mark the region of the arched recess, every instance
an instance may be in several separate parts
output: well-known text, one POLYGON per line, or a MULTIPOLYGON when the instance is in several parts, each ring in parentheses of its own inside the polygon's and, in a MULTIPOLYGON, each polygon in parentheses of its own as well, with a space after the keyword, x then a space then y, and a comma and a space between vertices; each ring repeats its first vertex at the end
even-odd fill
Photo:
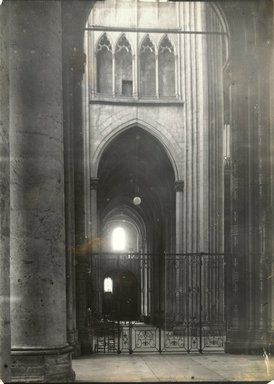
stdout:
MULTIPOLYGON (((129 267, 134 274, 138 283, 138 294, 137 301, 139 317, 142 318, 147 317, 151 311, 149 281, 151 280, 150 275, 150 271, 148 268, 147 241, 146 228, 144 220, 140 214, 130 204, 129 200, 127 205, 123 201, 123 199, 116 199, 110 204, 110 208, 105 210, 103 214, 102 227, 102 253, 107 252, 113 252, 112 245, 112 239, 113 231, 117 228, 122 228, 125 233, 125 249, 121 250, 122 254, 124 252, 131 254, 132 259, 139 258, 140 261, 130 262, 131 265, 123 264, 123 268, 129 267)), ((106 270, 110 270, 111 268, 106 267, 106 270)), ((120 271, 116 269, 116 273, 120 271)))
POLYGON ((135 222, 138 227, 142 224, 141 231, 146 233, 147 251, 151 256, 152 269, 150 278, 154 299, 150 309, 153 321, 159 321, 162 302, 164 297, 161 282, 163 278, 163 257, 164 251, 171 252, 175 250, 175 193, 174 189, 175 177, 172 165, 162 144, 152 135, 145 130, 137 126, 133 126, 121 132, 106 145, 101 155, 98 168, 98 207, 99 233, 103 231, 102 226, 106 219, 111 217, 111 212, 119 212, 121 218, 135 222), (141 199, 141 205, 134 205, 133 199, 137 194, 141 199))
POLYGON ((132 119, 130 120, 126 120, 121 124, 118 125, 114 122, 106 128, 106 131, 102 130, 105 134, 101 141, 97 147, 95 152, 91 160, 90 168, 92 177, 98 177, 98 169, 100 160, 103 153, 107 147, 118 135, 127 130, 133 127, 138 127, 142 129, 147 132, 160 142, 167 155, 172 166, 176 181, 183 179, 183 171, 179 157, 182 150, 179 144, 175 142, 175 141, 166 128, 158 123, 154 122, 153 123, 138 119, 132 119))
POLYGON ((144 222, 141 216, 136 212, 129 206, 123 205, 119 206, 112 210, 104 217, 102 225, 102 251, 112 252, 112 248, 110 242, 110 237, 113 227, 117 226, 125 227, 129 227, 135 232, 130 241, 126 247, 125 252, 143 252, 146 248, 146 230, 144 222))
MULTIPOLYGON (((83 74, 82 69, 78 67, 79 62, 78 57, 83 53, 83 37, 86 23, 91 10, 96 1, 88 2, 62 2, 63 12, 64 32, 66 36, 64 48, 64 59, 65 67, 68 67, 67 72, 64 76, 67 81, 64 81, 64 97, 65 101, 64 108, 65 117, 69 115, 69 111, 74 110, 74 117, 64 119, 65 145, 65 163, 66 170, 65 177, 67 181, 66 188, 66 196, 67 204, 66 208, 67 238, 70 242, 69 249, 73 249, 75 244, 81 244, 84 237, 83 220, 83 203, 81 206, 81 194, 84 194, 84 182, 81 178, 81 162, 78 158, 84 151, 82 147, 83 140, 82 107, 83 99, 80 92, 79 83, 83 74), (75 171, 70 161, 72 144, 76 150, 75 171), (74 182, 73 171, 75 174, 75 193, 78 197, 75 212, 74 200, 71 190, 74 190, 74 182), (76 63, 77 68, 73 77, 69 66, 70 60, 76 63), (76 221, 70 220, 71 212, 75 213, 76 221), (73 19, 71 16, 73 9, 75 10, 73 19), (71 138, 74 133, 75 141, 71 138), (74 239, 72 234, 76 234, 74 239), (72 91, 74 95, 70 96, 72 91)), ((156 137, 161 140, 167 152, 170 160, 173 166, 176 180, 183 179, 183 174, 175 155, 173 155, 176 151, 171 150, 169 154, 167 148, 173 148, 167 145, 168 140, 162 139, 160 133, 145 124, 140 123, 140 127, 151 132, 156 137)), ((96 167, 92 170, 91 175, 93 176, 97 175, 97 169, 103 151, 106 146, 106 142, 100 146, 100 150, 96 152, 96 167)), ((86 339, 85 321, 82 321, 78 327, 81 343, 84 344, 86 339)), ((117 135, 128 127, 127 123, 115 131, 117 135)), ((218 11, 224 6, 211 3, 210 6, 214 6, 218 11)), ((108 143, 113 137, 109 133, 107 137, 108 143)), ((83 302, 81 304, 85 311, 86 308, 83 302)), ((68 291, 73 291, 69 287, 68 291)), ((239 25, 241 24, 239 18, 239 25)), ((70 293, 70 299, 72 301, 70 293)))

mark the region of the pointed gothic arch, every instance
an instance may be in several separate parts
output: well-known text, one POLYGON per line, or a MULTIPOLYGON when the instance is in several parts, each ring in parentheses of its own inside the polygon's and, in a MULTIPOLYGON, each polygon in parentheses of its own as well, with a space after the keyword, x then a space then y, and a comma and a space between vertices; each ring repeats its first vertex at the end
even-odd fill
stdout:
POLYGON ((175 180, 179 180, 183 178, 183 172, 180 163, 178 159, 178 154, 181 150, 178 143, 172 143, 169 137, 165 135, 165 127, 159 127, 160 129, 155 128, 153 125, 145 121, 135 120, 137 119, 133 119, 129 121, 125 121, 122 125, 112 127, 108 127, 108 132, 104 138, 98 146, 91 160, 91 171, 92 177, 97 177, 100 160, 105 149, 120 133, 129 129, 135 126, 140 128, 149 133, 156 138, 163 147, 172 165, 175 177, 175 180))

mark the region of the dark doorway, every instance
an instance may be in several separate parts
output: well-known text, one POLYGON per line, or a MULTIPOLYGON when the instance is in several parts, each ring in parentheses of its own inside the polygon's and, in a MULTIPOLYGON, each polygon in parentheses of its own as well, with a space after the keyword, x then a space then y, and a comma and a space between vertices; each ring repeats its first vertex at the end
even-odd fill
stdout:
POLYGON ((138 291, 137 280, 135 276, 131 271, 123 270, 117 270, 111 272, 106 275, 108 276, 104 279, 103 308, 103 313, 104 317, 113 320, 129 321, 138 320, 140 315, 138 301, 138 291))

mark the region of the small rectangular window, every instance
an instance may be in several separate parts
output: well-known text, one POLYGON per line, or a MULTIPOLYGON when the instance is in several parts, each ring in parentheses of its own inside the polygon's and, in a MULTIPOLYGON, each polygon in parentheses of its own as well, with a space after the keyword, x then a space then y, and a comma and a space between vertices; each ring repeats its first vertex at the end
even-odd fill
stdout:
POLYGON ((125 96, 132 96, 132 81, 130 80, 122 80, 122 95, 125 96))

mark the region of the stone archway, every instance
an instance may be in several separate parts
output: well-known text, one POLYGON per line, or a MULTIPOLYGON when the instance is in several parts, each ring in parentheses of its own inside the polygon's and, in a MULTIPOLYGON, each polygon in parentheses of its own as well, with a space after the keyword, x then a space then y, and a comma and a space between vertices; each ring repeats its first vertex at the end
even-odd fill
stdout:
MULTIPOLYGON (((47 202, 53 213, 51 221, 47 228, 53 228, 59 216, 58 226, 62 233, 61 238, 67 246, 58 248, 56 255, 58 260, 67 260, 67 265, 62 264, 62 303, 60 308, 64 308, 65 269, 68 277, 67 292, 67 339, 64 328, 58 333, 59 314, 45 306, 45 317, 37 318, 36 324, 42 326, 44 319, 52 316, 56 321, 49 333, 57 332, 63 343, 73 345, 77 337, 75 317, 74 277, 75 246, 83 245, 85 233, 83 211, 84 202, 77 196, 83 196, 84 187, 83 168, 83 132, 81 82, 84 68, 83 37, 87 17, 94 2, 79 1, 53 2, 4 2, 1 6, 1 20, 10 17, 9 32, 4 27, 1 31, 5 41, 12 41, 12 58, 6 47, 1 47, 4 63, 1 72, 1 84, 6 84, 8 72, 11 84, 1 96, 6 122, 5 127, 10 126, 10 139, 6 130, 2 147, 4 158, 20 159, 19 179, 24 181, 30 173, 35 176, 42 158, 41 179, 46 185, 52 174, 44 164, 46 150, 51 146, 47 140, 57 139, 53 158, 57 160, 61 176, 65 170, 65 179, 56 176, 56 196, 60 199, 57 205, 50 200, 50 195, 37 194, 35 200, 29 201, 29 183, 17 184, 15 174, 10 172, 9 161, 3 163, 2 189, 5 203, 3 207, 7 225, 1 229, 1 243, 5 249, 1 280, 3 290, 9 294, 8 270, 10 266, 9 239, 8 229, 10 220, 12 231, 26 229, 10 211, 7 187, 11 179, 11 193, 13 201, 20 202, 21 217, 26 218, 31 204, 37 220, 43 220, 43 207, 47 202), (50 111, 45 107, 53 104, 52 94, 59 98, 50 111), (38 135, 38 128, 42 129, 42 121, 46 134, 38 135), (26 155, 26 148, 36 149, 30 155, 26 155), (63 143, 65 152, 64 165, 62 161, 63 143), (10 114, 10 123, 8 110, 19 112, 10 114), (40 70, 47 63, 47 71, 40 70), (63 192, 65 188, 65 213, 63 192), (41 81, 46 87, 41 87, 41 81)), ((226 249, 228 257, 228 292, 232 292, 228 305, 229 323, 229 333, 228 352, 261 352, 263 344, 273 346, 272 301, 273 296, 272 279, 267 273, 272 267, 273 244, 271 235, 273 231, 273 181, 271 164, 272 154, 270 124, 274 118, 270 114, 270 99, 264 95, 273 94, 272 52, 269 48, 272 42, 272 2, 268 0, 246 4, 224 2, 220 5, 228 21, 231 45, 228 78, 232 99, 232 149, 228 179, 232 185, 228 189, 226 217, 226 249)), ((16 365, 13 369, 13 379, 27 379, 51 380, 72 378, 69 349, 62 350, 50 349, 56 341, 48 338, 46 332, 38 336, 35 343, 32 338, 35 330, 30 327, 28 345, 24 343, 23 320, 17 316, 17 304, 12 302, 12 322, 19 323, 17 337, 19 348, 24 344, 24 352, 12 349, 12 355, 16 365), (44 368, 47 364, 48 352, 62 356, 62 372, 56 364, 46 376, 44 368)), ((41 255, 41 245, 34 242, 18 252, 11 232, 11 253, 17 258, 27 254, 29 261, 37 261, 37 254, 41 255)), ((56 235, 41 226, 41 237, 47 237, 52 244, 56 235)), ((26 297, 34 279, 24 280, 21 291, 26 297)), ((5 364, 1 368, 1 378, 10 377, 6 373, 10 365, 8 353, 5 364)), ((1 338, 1 350, 9 351, 9 337, 1 338)), ((58 281, 52 270, 42 284, 50 284, 49 276, 53 277, 54 284, 58 281)), ((1 334, 9 335, 8 320, 3 326, 1 334)), ((1 312, 9 313, 5 299, 1 304, 1 312)), ((35 308, 32 301, 21 301, 27 307, 35 308)), ((12 284, 16 283, 18 274, 11 276, 12 284)), ((34 186, 38 188, 37 177, 33 177, 34 186)), ((48 289, 41 289, 41 299, 44 293, 48 289)), ((28 237, 21 231, 23 240, 28 237)))
MULTIPOLYGON (((130 219, 138 227, 138 231, 146 235, 142 248, 131 249, 135 252, 144 252, 144 249, 154 257, 153 261, 154 265, 153 273, 150 278, 154 285, 155 296, 160 295, 159 286, 160 280, 161 268, 161 258, 164 250, 171 252, 175 247, 175 238, 176 234, 175 227, 175 194, 174 189, 175 177, 172 165, 163 146, 154 136, 138 126, 131 126, 114 137, 104 149, 101 156, 98 171, 98 184, 96 198, 98 202, 97 215, 99 224, 95 224, 98 229, 98 235, 101 239, 101 225, 112 218, 122 222, 130 219), (142 203, 136 207, 133 202, 134 195, 138 192, 142 203)), ((157 300, 155 299, 150 310, 152 311, 154 318, 159 310, 157 300)))
MULTIPOLYGON (((233 286, 239 293, 239 285, 245 285, 244 281, 239 281, 237 276, 244 276, 246 265, 252 269, 257 262, 254 256, 248 256, 239 263, 239 254, 257 254, 258 246, 251 241, 254 236, 246 236, 248 227, 255 228, 256 244, 260 244, 260 233, 268 233, 270 239, 272 217, 265 205, 273 206, 267 197, 272 195, 269 192, 273 187, 269 171, 270 157, 270 149, 267 140, 263 140, 262 148, 257 152, 257 145, 261 139, 255 143, 250 141, 248 132, 256 132, 256 122, 253 126, 248 117, 253 114, 252 104, 245 105, 243 115, 238 108, 244 107, 243 94, 255 94, 254 104, 263 105, 264 115, 269 123, 269 99, 259 97, 259 88, 261 95, 269 94, 269 83, 265 82, 263 72, 270 74, 269 64, 271 59, 266 45, 273 40, 269 33, 271 23, 272 5, 266 1, 258 7, 255 3, 244 9, 241 4, 232 6, 228 4, 216 4, 216 8, 228 29, 229 39, 229 52, 230 56, 225 69, 225 83, 228 90, 229 86, 232 103, 230 121, 232 147, 231 158, 226 162, 225 202, 225 250, 227 257, 227 269, 226 282, 228 297, 227 306, 229 323, 231 327, 231 341, 228 341, 228 351, 246 351, 255 348, 254 344, 244 330, 246 323, 250 324, 251 329, 257 329, 257 321, 249 316, 250 309, 238 303, 241 297, 238 293, 230 295, 233 286), (265 174, 264 193, 258 213, 260 218, 258 227, 246 219, 251 209, 247 207, 243 210, 243 196, 246 190, 246 183, 252 183, 252 177, 243 171, 247 179, 241 177, 237 164, 245 170, 251 166, 255 175, 259 175, 260 171, 244 159, 255 154, 260 157, 263 152, 267 154, 265 158, 265 164, 268 170, 265 174), (266 66, 263 71, 261 66, 256 64, 262 51, 267 58, 265 62, 266 66), (250 47, 245 46, 244 35, 257 36, 260 40, 249 40, 250 47), (250 238, 251 243, 245 242, 238 242, 239 238, 250 238), (257 79, 261 79, 258 87, 252 73, 256 73, 257 79), (246 224, 239 226, 237 222, 233 223, 234 218, 246 224), (247 127, 245 133, 239 131, 240 126, 247 127), (238 17, 241 13, 246 22, 242 23, 238 17), (237 343, 238 335, 243 335, 243 340, 237 343), (250 143, 248 152, 245 144, 246 140, 250 143), (248 58, 242 53, 246 51, 250 52, 248 58), (242 72, 247 66, 251 71, 242 72), (233 262, 237 271, 233 274, 233 262), (254 19, 253 26, 247 21, 254 19), (255 25, 260 34, 255 34, 255 25), (230 168, 231 164, 235 164, 235 168, 230 168), (239 180, 241 193, 239 194, 239 180), (265 221, 266 215, 269 219, 265 221), (240 345, 244 345, 243 350, 240 345)), ((263 338, 272 339, 272 327, 267 325, 267 319, 270 315, 271 309, 265 307, 262 312, 254 317, 261 319, 259 324, 264 324, 259 334, 266 332, 268 336, 263 338)), ((264 296, 272 295, 272 290, 267 281, 263 287, 264 294, 253 296, 256 300, 252 305, 255 312, 264 296)), ((249 199, 251 206, 257 193, 254 186, 249 199)), ((260 134, 269 136, 269 129, 266 124, 260 134)), ((271 241, 267 241, 267 252, 271 254, 272 245, 271 241)), ((262 114, 260 109, 257 116, 261 122, 262 114)), ((241 300, 246 303, 247 298, 244 294, 241 300)), ((262 269, 261 275, 266 276, 262 269)), ((256 291, 255 284, 252 289, 256 291)), ((259 341, 263 336, 258 336, 259 341)), ((264 260, 265 255, 260 258, 264 260)), ((266 281, 265 276, 262 281, 266 281)))

